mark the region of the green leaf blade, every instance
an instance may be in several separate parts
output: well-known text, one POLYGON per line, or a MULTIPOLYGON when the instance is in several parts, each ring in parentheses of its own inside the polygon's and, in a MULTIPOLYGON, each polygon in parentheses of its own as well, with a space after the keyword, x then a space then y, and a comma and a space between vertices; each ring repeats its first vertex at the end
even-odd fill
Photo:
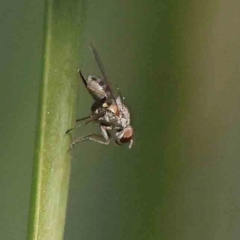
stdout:
POLYGON ((43 78, 42 83, 38 131, 33 171, 33 176, 31 202, 29 217, 28 240, 39 239, 49 239, 58 240, 62 239, 64 230, 70 172, 71 165, 70 153, 67 151, 71 142, 69 135, 65 134, 66 130, 73 126, 75 120, 78 84, 78 78, 77 69, 79 64, 80 48, 80 27, 81 21, 80 17, 81 7, 81 2, 73 0, 71 1, 53 0, 47 2, 45 28, 46 30, 44 50, 43 78))

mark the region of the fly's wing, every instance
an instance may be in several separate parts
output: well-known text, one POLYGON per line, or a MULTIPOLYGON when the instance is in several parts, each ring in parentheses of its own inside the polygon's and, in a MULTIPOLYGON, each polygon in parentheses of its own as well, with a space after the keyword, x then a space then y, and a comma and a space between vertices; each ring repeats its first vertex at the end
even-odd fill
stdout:
POLYGON ((104 68, 102 63, 99 57, 97 52, 94 47, 90 44, 89 46, 91 51, 92 51, 95 59, 102 74, 104 79, 103 80, 105 84, 104 89, 107 96, 107 102, 111 101, 111 102, 113 101, 116 105, 117 107, 116 99, 110 86, 108 82, 107 76, 106 76, 104 68))

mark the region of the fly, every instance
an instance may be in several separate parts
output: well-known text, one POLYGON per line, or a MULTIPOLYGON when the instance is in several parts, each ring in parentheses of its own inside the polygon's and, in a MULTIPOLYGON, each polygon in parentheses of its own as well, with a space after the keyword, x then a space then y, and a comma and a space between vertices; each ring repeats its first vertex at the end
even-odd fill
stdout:
POLYGON ((124 102, 124 100, 118 88, 118 94, 116 98, 108 82, 108 79, 105 73, 104 69, 97 52, 94 47, 90 44, 90 49, 92 52, 99 68, 102 74, 103 78, 99 78, 91 75, 86 79, 84 77, 81 71, 78 70, 80 77, 83 83, 94 100, 94 102, 91 107, 91 115, 83 118, 77 119, 76 121, 78 124, 73 128, 69 129, 66 133, 68 133, 73 130, 79 127, 86 125, 91 122, 96 122, 100 124, 101 134, 92 133, 88 135, 80 137, 74 140, 70 146, 72 149, 76 143, 79 143, 87 140, 96 142, 101 144, 108 145, 112 139, 117 145, 121 145, 125 143, 129 143, 129 148, 131 148, 133 143, 133 129, 130 124, 130 115, 129 111, 124 102))

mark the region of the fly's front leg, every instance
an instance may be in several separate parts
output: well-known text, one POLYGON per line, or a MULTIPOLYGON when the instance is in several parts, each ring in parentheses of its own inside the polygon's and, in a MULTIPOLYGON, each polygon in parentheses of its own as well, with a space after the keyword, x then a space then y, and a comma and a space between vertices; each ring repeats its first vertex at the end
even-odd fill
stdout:
POLYGON ((113 129, 111 127, 103 126, 101 126, 101 133, 107 143, 109 144, 110 140, 110 135, 108 131, 108 130, 113 129))
POLYGON ((73 148, 76 143, 78 143, 89 140, 89 141, 93 141, 101 144, 108 145, 110 142, 110 138, 109 138, 110 136, 107 130, 110 128, 103 126, 101 126, 101 131, 102 135, 98 134, 90 134, 86 136, 81 137, 77 139, 70 145, 70 149, 73 148))

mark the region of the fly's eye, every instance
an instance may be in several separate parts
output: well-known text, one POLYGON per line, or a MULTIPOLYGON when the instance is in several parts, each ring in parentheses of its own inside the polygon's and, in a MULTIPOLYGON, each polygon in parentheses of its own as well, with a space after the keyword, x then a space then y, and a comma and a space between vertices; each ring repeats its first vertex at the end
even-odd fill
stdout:
POLYGON ((124 134, 122 138, 120 140, 121 143, 127 143, 132 140, 132 135, 128 135, 124 134))
POLYGON ((123 132, 119 135, 118 144, 128 143, 128 142, 132 141, 133 135, 133 131, 132 127, 128 126, 128 127, 121 131, 123 132))
POLYGON ((131 148, 133 143, 133 128, 130 126, 127 127, 120 132, 118 132, 117 137, 116 144, 120 145, 125 143, 129 143, 129 148, 131 148))

